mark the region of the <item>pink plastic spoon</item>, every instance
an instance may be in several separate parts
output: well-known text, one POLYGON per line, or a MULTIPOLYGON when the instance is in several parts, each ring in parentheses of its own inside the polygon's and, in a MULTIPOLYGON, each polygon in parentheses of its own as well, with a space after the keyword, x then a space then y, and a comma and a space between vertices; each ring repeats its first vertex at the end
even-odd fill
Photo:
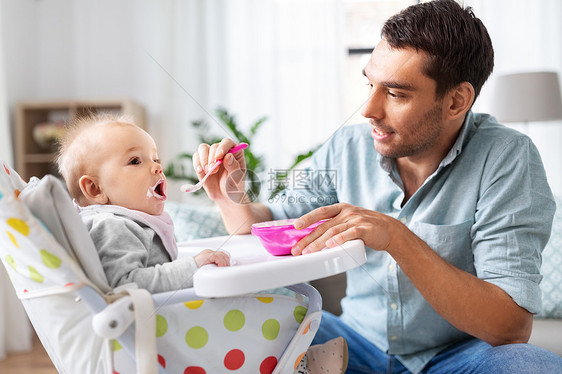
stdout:
MULTIPOLYGON (((207 179, 222 163, 224 159, 219 159, 221 160, 217 160, 213 166, 207 173, 197 184, 193 185, 189 184, 185 184, 180 187, 180 191, 189 193, 197 191, 202 188, 203 184, 207 179)), ((248 143, 240 143, 240 144, 230 149, 227 153, 234 153, 240 150, 248 148, 248 143)))

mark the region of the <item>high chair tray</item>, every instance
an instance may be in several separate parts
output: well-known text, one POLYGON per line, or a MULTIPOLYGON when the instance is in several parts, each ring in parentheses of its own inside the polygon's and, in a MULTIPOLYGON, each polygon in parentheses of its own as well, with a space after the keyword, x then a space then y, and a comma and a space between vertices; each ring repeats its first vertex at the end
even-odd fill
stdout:
POLYGON ((193 282, 195 293, 202 297, 224 297, 256 292, 266 289, 277 288, 322 278, 341 273, 360 266, 366 262, 366 257, 364 243, 360 240, 352 240, 338 247, 300 256, 273 256, 264 249, 258 238, 251 235, 236 235, 209 238, 186 242, 179 244, 179 257, 193 255, 206 248, 224 250, 230 252, 232 267, 219 267, 212 265, 203 266, 194 275, 193 282))

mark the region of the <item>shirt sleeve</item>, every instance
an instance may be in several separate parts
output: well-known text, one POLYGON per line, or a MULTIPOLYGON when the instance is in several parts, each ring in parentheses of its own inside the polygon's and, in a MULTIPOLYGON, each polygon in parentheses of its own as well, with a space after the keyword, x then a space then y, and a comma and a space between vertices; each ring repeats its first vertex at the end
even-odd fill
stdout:
POLYGON ((481 185, 481 190, 475 215, 475 223, 472 228, 474 265, 478 277, 502 288, 517 304, 533 313, 539 312, 541 307, 541 295, 539 286, 542 276, 540 275, 541 253, 549 239, 555 207, 555 203, 548 184, 540 156, 536 148, 528 137, 520 136, 509 140, 493 149, 488 159, 491 166, 484 169, 481 185))
POLYGON ((286 182, 288 184, 287 188, 280 193, 268 199, 266 204, 270 210, 274 219, 297 218, 319 207, 334 204, 339 202, 336 189, 339 175, 337 168, 332 161, 334 151, 337 147, 334 141, 337 137, 333 135, 332 139, 317 150, 310 159, 308 167, 301 169, 293 169, 286 182))
POLYGON ((139 288, 143 288, 153 293, 168 291, 192 287, 193 283, 192 279, 197 267, 193 257, 187 257, 170 262, 163 248, 158 248, 155 244, 154 231, 140 226, 132 220, 122 219, 111 216, 100 219, 96 219, 89 226, 89 232, 94 242, 109 284, 113 288, 129 283, 136 283, 139 288), (149 265, 149 257, 156 257, 161 256, 161 264, 149 265), (151 253, 151 251, 160 251, 160 253, 151 253))

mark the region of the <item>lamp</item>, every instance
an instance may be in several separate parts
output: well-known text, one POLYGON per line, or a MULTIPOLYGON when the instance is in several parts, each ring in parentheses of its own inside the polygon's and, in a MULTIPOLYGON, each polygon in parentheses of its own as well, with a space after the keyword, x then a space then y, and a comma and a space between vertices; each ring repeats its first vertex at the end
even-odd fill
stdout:
POLYGON ((499 122, 522 122, 527 126, 528 122, 537 121, 548 121, 562 119, 562 101, 559 81, 557 72, 527 72, 523 73, 510 74, 497 77, 493 100, 492 114, 497 118, 499 122))

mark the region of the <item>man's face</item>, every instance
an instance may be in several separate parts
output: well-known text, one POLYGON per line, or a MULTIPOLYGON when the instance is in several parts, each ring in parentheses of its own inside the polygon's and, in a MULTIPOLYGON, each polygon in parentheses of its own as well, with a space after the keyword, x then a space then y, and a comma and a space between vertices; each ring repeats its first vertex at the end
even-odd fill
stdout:
POLYGON ((156 146, 152 138, 146 132, 132 125, 107 124, 101 127, 100 131, 95 135, 101 138, 100 146, 93 158, 99 165, 97 176, 99 186, 108 199, 108 204, 117 205, 155 215, 161 214, 164 208, 167 184, 159 160, 156 146))
POLYGON ((435 99, 436 82, 422 73, 424 64, 427 60, 427 54, 421 51, 417 53, 415 49, 391 49, 387 42, 383 39, 374 50, 368 63, 364 70, 370 86, 369 97, 362 111, 362 115, 367 118, 373 129, 372 134, 375 149, 382 155, 393 158, 408 157, 424 157, 431 154, 438 148, 443 137, 443 101, 435 99))

